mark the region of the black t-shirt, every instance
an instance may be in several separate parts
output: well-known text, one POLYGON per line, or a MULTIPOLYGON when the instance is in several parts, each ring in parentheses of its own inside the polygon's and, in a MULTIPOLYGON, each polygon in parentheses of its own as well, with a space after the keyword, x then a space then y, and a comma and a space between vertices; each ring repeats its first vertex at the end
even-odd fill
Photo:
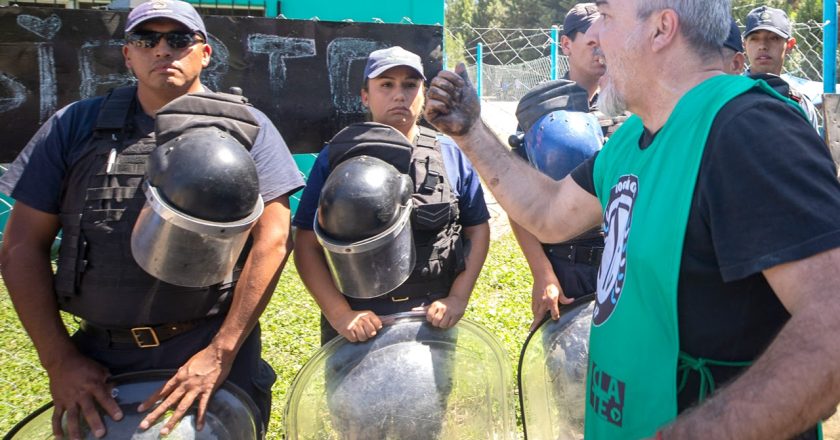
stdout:
MULTIPOLYGON (((678 307, 681 350, 693 356, 725 361, 747 361, 755 359, 769 344, 790 316, 771 289, 761 271, 783 263, 797 260, 840 246, 840 186, 829 151, 816 132, 794 108, 761 92, 750 92, 731 100, 717 115, 711 128, 702 158, 687 225, 678 286, 678 307)), ((571 172, 573 180, 588 192, 595 194, 593 179, 593 157, 571 172)), ((698 375, 692 373, 688 384, 678 397, 680 412, 695 403, 698 395, 698 375)), ((710 367, 719 388, 742 369, 729 367, 710 367)), ((641 149, 649 146, 656 134, 645 132, 638 142, 641 149)))

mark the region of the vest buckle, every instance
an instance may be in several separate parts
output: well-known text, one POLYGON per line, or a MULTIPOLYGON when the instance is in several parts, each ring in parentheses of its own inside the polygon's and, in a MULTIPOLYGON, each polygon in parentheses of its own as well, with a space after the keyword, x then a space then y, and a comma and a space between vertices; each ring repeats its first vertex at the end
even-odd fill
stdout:
POLYGON ((443 180, 441 174, 433 170, 428 170, 420 189, 425 192, 429 193, 433 193, 435 190, 437 185, 443 180))
POLYGON ((156 331, 151 327, 136 327, 130 329, 130 330, 135 342, 139 348, 151 348, 158 347, 160 344, 156 331))

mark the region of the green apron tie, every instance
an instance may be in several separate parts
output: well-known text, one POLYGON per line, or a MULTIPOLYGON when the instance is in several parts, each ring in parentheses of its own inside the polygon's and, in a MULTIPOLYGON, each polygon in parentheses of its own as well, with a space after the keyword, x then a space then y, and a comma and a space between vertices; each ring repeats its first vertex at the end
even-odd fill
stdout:
POLYGON ((678 362, 677 373, 682 375, 678 387, 678 393, 683 391, 687 383, 688 377, 692 371, 696 371, 700 377, 700 386, 698 396, 698 403, 703 402, 707 396, 715 391, 715 383, 714 378, 708 366, 737 367, 747 367, 753 363, 750 361, 719 361, 711 359, 699 357, 695 358, 681 350, 678 355, 678 362))

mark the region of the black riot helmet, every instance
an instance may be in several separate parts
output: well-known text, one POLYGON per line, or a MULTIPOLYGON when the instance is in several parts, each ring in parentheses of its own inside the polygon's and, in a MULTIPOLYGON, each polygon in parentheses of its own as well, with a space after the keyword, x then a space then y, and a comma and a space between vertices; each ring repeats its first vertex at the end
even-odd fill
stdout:
POLYGON ((171 206, 184 214, 203 220, 218 222, 228 222, 243 219, 252 213, 259 194, 259 186, 256 167, 248 151, 233 136, 215 127, 207 127, 187 131, 158 147, 148 158, 147 175, 150 184, 157 189, 161 197, 171 206))
POLYGON ((365 155, 360 155, 346 160, 337 165, 326 181, 321 192, 317 219, 321 231, 333 239, 346 242, 355 242, 375 236, 389 228, 397 222, 410 200, 412 191, 410 178, 383 160, 365 155))

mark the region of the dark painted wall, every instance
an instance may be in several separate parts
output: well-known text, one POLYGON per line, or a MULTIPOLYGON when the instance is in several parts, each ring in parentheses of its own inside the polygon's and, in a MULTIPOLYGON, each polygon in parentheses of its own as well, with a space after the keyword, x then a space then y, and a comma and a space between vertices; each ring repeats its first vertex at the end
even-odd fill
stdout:
MULTIPOLYGON (((257 108, 268 114, 288 143, 293 153, 317 152, 325 141, 349 123, 363 120, 364 113, 358 98, 366 55, 373 50, 397 44, 420 55, 430 79, 441 67, 442 27, 431 26, 313 21, 209 16, 204 18, 214 51, 211 64, 202 74, 203 84, 221 92, 238 85, 257 108)), ((44 121, 59 108, 76 100, 102 94, 111 88, 132 83, 133 79, 124 66, 121 53, 125 12, 7 7, 0 10, 0 163, 10 162, 44 121)))

